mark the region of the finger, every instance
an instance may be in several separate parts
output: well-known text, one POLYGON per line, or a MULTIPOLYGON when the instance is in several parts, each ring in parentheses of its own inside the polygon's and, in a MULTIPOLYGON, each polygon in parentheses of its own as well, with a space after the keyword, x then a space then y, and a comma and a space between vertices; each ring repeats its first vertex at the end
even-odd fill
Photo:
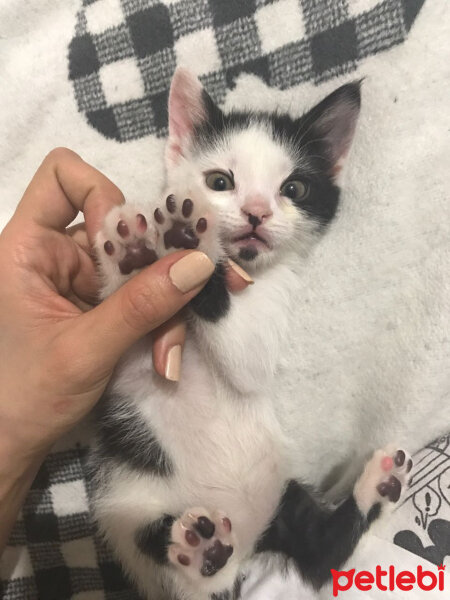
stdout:
POLYGON ((89 354, 90 367, 107 368, 115 364, 124 351, 137 340, 169 319, 198 293, 214 271, 214 265, 206 255, 197 251, 182 251, 165 257, 145 269, 130 280, 98 306, 78 318, 76 326, 71 322, 70 339, 63 342, 72 345, 72 351, 76 356, 80 353, 89 354))
POLYGON ((107 177, 85 162, 76 153, 64 148, 56 148, 46 157, 33 178, 17 208, 16 215, 32 221, 41 226, 61 230, 65 229, 73 220, 79 211, 84 212, 88 237, 92 244, 96 233, 100 228, 104 218, 111 208, 124 202, 123 194, 107 177))
POLYGON ((95 253, 89 242, 86 230, 86 223, 80 223, 66 229, 66 234, 70 236, 73 241, 79 246, 88 254, 95 256, 95 253))
POLYGON ((226 281, 228 289, 232 292, 238 292, 243 290, 250 285, 254 283, 253 279, 238 265, 230 259, 228 259, 228 263, 226 267, 226 281))
POLYGON ((78 297, 82 304, 75 302, 76 305, 82 308, 84 303, 92 306, 98 304, 99 300, 100 278, 97 268, 91 256, 83 248, 78 248, 79 269, 73 275, 70 282, 71 286, 70 291, 76 297, 78 297))
POLYGON ((172 318, 161 326, 152 334, 153 340, 152 356, 153 360, 153 364, 158 374, 172 381, 178 381, 180 377, 181 361, 181 357, 186 335, 186 323, 181 314, 177 314, 172 318))

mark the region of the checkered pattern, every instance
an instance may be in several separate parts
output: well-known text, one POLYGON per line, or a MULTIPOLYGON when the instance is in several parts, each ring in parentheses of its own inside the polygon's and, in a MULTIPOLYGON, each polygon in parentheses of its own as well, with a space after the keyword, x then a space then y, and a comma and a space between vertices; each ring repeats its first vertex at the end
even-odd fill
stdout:
POLYGON ((0 562, 0 597, 4 600, 67 600, 71 598, 78 600, 139 600, 137 595, 132 591, 110 553, 97 536, 89 512, 84 461, 86 450, 79 448, 51 454, 38 473, 0 562))
POLYGON ((361 59, 397 44, 404 40, 424 0, 234 0, 84 0, 84 5, 78 16, 76 34, 69 46, 69 76, 72 81, 79 110, 86 115, 88 122, 104 136, 123 142, 152 134, 163 137, 167 132, 167 99, 170 80, 177 64, 186 65, 199 76, 217 102, 221 102, 241 71, 255 73, 270 85, 285 89, 309 80, 317 83, 355 69, 361 59))

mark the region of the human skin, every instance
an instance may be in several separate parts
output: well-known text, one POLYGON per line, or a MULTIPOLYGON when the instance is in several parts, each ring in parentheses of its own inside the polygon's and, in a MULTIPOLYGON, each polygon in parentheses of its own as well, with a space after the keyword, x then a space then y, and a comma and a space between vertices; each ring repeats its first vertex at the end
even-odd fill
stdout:
MULTIPOLYGON (((23 501, 41 463, 53 444, 90 411, 102 394, 121 355, 138 339, 152 331, 155 370, 163 377, 166 373, 169 349, 184 343, 185 329, 182 318, 176 313, 202 289, 215 267, 205 254, 195 251, 180 251, 165 257, 143 270, 102 303, 96 306, 98 284, 92 251, 93 241, 106 213, 115 206, 124 202, 123 194, 112 182, 70 150, 61 148, 52 151, 44 160, 29 185, 11 220, 0 236, 0 554, 4 547, 23 501), (188 274, 189 289, 179 281, 180 269, 171 268, 183 260, 182 272, 188 274), (84 225, 68 227, 80 210, 84 216, 84 225)), ((243 290, 249 282, 232 266, 228 271, 228 286, 233 291, 243 290)))

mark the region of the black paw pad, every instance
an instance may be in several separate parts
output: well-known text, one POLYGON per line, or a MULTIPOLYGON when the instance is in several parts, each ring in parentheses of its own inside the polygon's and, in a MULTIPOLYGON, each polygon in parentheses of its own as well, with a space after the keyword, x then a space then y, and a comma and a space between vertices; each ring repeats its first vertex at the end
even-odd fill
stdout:
POLYGON ((196 249, 200 241, 190 224, 187 224, 180 221, 174 221, 171 229, 165 232, 164 237, 164 243, 166 249, 173 247, 176 249, 184 248, 185 249, 196 249))
POLYGON ((189 557, 183 554, 179 554, 177 558, 179 563, 184 566, 189 566, 191 561, 190 561, 189 557))
POLYGON ((395 465, 399 467, 403 465, 405 461, 406 457, 405 452, 402 450, 398 450, 394 458, 395 465))
POLYGON ((166 205, 168 212, 172 214, 175 212, 176 208, 176 203, 175 198, 173 194, 172 194, 168 196, 166 200, 166 205))
POLYGON ((162 209, 157 208, 154 212, 154 216, 155 220, 158 224, 163 224, 165 220, 164 216, 161 210, 162 209))
POLYGON ((107 255, 111 256, 114 254, 115 250, 114 246, 112 242, 108 240, 104 244, 104 249, 107 255))
POLYGON ((200 234, 205 232, 207 228, 207 220, 204 218, 200 218, 197 223, 196 228, 197 233, 201 233, 200 234))
POLYGON ((185 218, 189 218, 191 216, 193 209, 193 205, 194 207, 192 200, 188 199, 185 199, 182 206, 182 214, 185 218))
POLYGON ((185 538, 187 542, 189 545, 194 547, 198 546, 200 542, 200 538, 192 531, 191 530, 187 530, 185 534, 185 538))
POLYGON ((401 493, 401 484, 399 480, 395 476, 391 475, 387 481, 381 483, 377 486, 377 490, 379 494, 383 497, 388 497, 389 501, 393 502, 397 502, 400 497, 401 493))
POLYGON ((129 233, 129 228, 127 224, 124 220, 119 220, 118 224, 117 225, 117 231, 122 238, 128 237, 129 233))
POLYGON ((157 260, 156 252, 146 247, 144 240, 140 240, 129 244, 126 249, 126 255, 119 263, 120 272, 125 275, 129 274, 135 269, 142 268, 151 264, 157 260))
POLYGON ((224 567, 233 552, 233 547, 229 545, 224 545, 218 540, 216 540, 213 545, 206 550, 203 555, 203 563, 200 573, 206 577, 212 576, 224 567))
POLYGON ((215 526, 213 522, 205 516, 200 516, 194 526, 194 527, 199 534, 205 539, 209 539, 213 537, 215 530, 215 526))

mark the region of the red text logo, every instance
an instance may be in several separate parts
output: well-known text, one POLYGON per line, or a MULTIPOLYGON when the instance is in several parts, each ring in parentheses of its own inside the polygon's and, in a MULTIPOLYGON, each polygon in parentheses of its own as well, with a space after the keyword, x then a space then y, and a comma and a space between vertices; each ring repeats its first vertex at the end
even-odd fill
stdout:
POLYGON ((425 591, 430 591, 436 589, 444 591, 444 565, 439 565, 437 573, 432 571, 426 570, 418 566, 416 572, 408 571, 402 571, 396 572, 395 567, 391 565, 384 571, 381 566, 377 565, 375 570, 375 574, 369 571, 361 571, 357 572, 353 569, 346 571, 338 571, 331 569, 333 584, 333 596, 337 597, 341 591, 346 591, 353 587, 361 591, 370 591, 374 587, 382 591, 392 591, 396 590, 409 591, 415 588, 425 591))

